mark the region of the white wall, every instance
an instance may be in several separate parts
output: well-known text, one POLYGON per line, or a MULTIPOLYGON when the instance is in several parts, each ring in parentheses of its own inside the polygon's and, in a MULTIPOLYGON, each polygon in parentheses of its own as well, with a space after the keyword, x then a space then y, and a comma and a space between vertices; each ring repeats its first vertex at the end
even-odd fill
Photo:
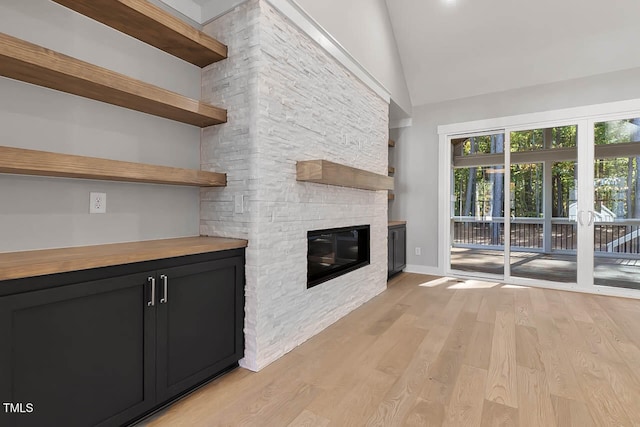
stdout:
MULTIPOLYGON (((0 175, 0 252, 197 235, 199 216, 199 190, 194 188, 8 175, 0 175), (102 215, 88 215, 89 191, 107 192, 107 213, 102 215)), ((187 168, 199 168, 199 147, 200 129, 168 120, 0 77, 0 113, 1 145, 187 168)), ((47 0, 24 0, 0 2, 0 31, 194 98, 200 97, 200 69, 47 0)))
POLYGON ((392 130, 391 134, 396 140, 396 147, 393 151, 393 161, 396 168, 396 200, 390 204, 390 218, 408 220, 408 235, 407 240, 409 269, 415 271, 434 272, 438 263, 438 252, 441 244, 438 240, 438 204, 447 201, 438 201, 438 183, 439 175, 437 126, 447 124, 549 110, 629 99, 640 98, 640 68, 550 84, 531 87, 417 107, 413 109, 413 127, 392 130), (415 256, 415 247, 422 247, 422 256, 415 256))
POLYGON ((399 55, 385 0, 322 0, 296 0, 299 5, 308 13, 342 45, 349 53, 390 91, 392 100, 407 114, 411 114, 412 106, 399 55))

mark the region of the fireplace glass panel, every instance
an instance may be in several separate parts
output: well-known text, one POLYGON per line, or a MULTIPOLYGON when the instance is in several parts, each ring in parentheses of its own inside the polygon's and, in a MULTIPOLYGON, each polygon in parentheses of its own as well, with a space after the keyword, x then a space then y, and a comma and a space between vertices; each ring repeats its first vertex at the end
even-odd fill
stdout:
POLYGON ((370 225, 362 225, 353 227, 308 231, 308 262, 307 287, 309 288, 369 264, 370 260, 369 240, 370 230, 370 225))

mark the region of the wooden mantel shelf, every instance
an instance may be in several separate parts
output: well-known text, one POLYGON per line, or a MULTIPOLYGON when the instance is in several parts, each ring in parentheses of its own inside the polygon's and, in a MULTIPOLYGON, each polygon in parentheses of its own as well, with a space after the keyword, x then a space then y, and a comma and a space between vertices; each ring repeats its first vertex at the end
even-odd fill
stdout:
POLYGON ((184 22, 146 0, 52 0, 62 5, 175 56, 200 67, 204 67, 227 57, 227 46, 184 22))
POLYGON ((221 187, 226 186, 226 174, 220 173, 145 164, 57 153, 0 146, 0 173, 61 177, 162 184, 207 187, 221 187))
POLYGON ((197 254, 241 248, 247 247, 247 240, 212 237, 187 237, 181 238, 110 244, 19 252, 0 253, 0 280, 8 280, 89 269, 197 254))
POLYGON ((5 34, 0 33, 0 75, 22 81, 61 91, 173 120, 201 127, 205 127, 226 122, 227 118, 226 110, 201 102, 161 88, 59 53, 5 34))
POLYGON ((297 161, 297 180, 302 181, 333 185, 347 187, 369 190, 392 190, 394 187, 394 179, 391 177, 323 160, 297 161))

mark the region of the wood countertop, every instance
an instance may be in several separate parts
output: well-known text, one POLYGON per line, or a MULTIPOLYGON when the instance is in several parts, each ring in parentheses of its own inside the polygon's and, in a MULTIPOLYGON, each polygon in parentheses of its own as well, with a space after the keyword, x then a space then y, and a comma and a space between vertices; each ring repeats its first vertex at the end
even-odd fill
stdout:
POLYGON ((401 225, 406 225, 407 221, 389 221, 388 224, 389 227, 401 225))
POLYGON ((243 248, 247 246, 248 240, 213 237, 187 237, 179 238, 76 247, 18 252, 0 253, 0 280, 15 279, 103 267, 197 254, 243 248))

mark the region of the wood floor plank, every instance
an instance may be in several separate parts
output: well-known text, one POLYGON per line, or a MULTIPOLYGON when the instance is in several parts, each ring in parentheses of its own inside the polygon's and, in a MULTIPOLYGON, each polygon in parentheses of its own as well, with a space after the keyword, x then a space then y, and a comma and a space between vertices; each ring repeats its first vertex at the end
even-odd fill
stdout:
POLYGON ((405 305, 397 304, 383 316, 373 323, 372 322, 371 327, 366 330, 367 335, 368 334, 377 336, 381 334, 389 328, 410 306, 405 305))
POLYGON ((629 426, 633 425, 626 412, 623 405, 607 380, 600 366, 600 361, 587 351, 580 349, 569 353, 570 358, 575 370, 584 398, 593 419, 598 426, 629 426))
POLYGON ((483 369, 488 370, 491 354, 491 345, 493 334, 494 324, 485 322, 476 321, 470 341, 465 354, 464 363, 468 365, 483 369))
POLYGON ((640 324, 640 317, 637 306, 637 300, 630 300, 636 304, 634 309, 628 309, 630 301, 620 298, 603 297, 598 300, 600 305, 604 308, 609 316, 614 320, 616 324, 625 334, 628 337, 636 342, 640 342, 640 328, 638 328, 638 324, 640 324))
POLYGON ((637 402, 640 402, 640 383, 630 368, 625 364, 605 361, 601 358, 597 358, 598 367, 602 370, 602 376, 609 385, 622 405, 628 417, 634 425, 640 425, 640 407, 637 402))
POLYGON ((376 369, 389 375, 396 377, 400 376, 412 359, 416 350, 420 344, 426 337, 427 331, 418 328, 414 328, 406 331, 394 345, 383 356, 376 366, 376 369))
POLYGON ((496 305, 497 305, 495 297, 494 297, 489 293, 483 297, 480 304, 477 316, 477 320, 483 322, 494 323, 496 316, 496 305))
POLYGON ((330 420, 320 417, 309 410, 305 409, 290 423, 289 423, 287 427, 324 427, 330 425, 330 420))
POLYGON ((520 427, 538 427, 542 426, 549 427, 556 427, 556 419, 546 379, 544 372, 526 367, 518 366, 517 372, 518 384, 518 397, 519 423, 520 427))
POLYGON ((577 321, 576 324, 583 338, 587 343, 592 353, 597 355, 602 358, 614 362, 618 362, 622 363, 622 358, 611 342, 594 323, 588 323, 577 321))
POLYGON ((319 413, 332 420, 334 425, 349 426, 361 426, 366 422, 370 415, 370 409, 378 403, 397 379, 382 372, 372 370, 365 376, 361 376, 359 381, 355 383, 351 389, 347 390, 336 389, 329 393, 338 397, 332 406, 323 408, 325 409, 319 413))
POLYGON ((434 362, 430 365, 428 380, 420 394, 420 398, 428 401, 440 403, 444 405, 448 404, 464 359, 469 342, 475 326, 475 313, 469 313, 463 311, 453 325, 440 353, 434 362))
POLYGON ((530 288, 529 293, 533 309, 536 312, 548 312, 550 308, 545 295, 545 290, 538 288, 530 288))
POLYGON ((440 324, 434 324, 417 350, 414 357, 409 364, 406 369, 377 405, 371 409, 371 414, 365 424, 369 426, 390 425, 398 424, 405 419, 415 404, 420 393, 429 377, 430 365, 440 352, 453 325, 444 326, 440 324))
POLYGON ((209 383, 140 425, 159 427, 190 426, 363 426, 517 426, 640 426, 640 313, 636 301, 543 289, 506 288, 496 284, 465 281, 456 288, 454 280, 414 274, 400 274, 386 291, 259 372, 238 369, 209 383), (577 309, 568 308, 575 302, 577 309))
POLYGON ((536 322, 541 355, 549 387, 551 393, 568 399, 581 400, 582 394, 575 375, 573 368, 569 359, 563 350, 563 343, 552 319, 549 313, 540 312, 536 314, 536 322))
POLYGON ((556 425, 559 427, 596 427, 592 418, 585 404, 583 403, 553 395, 551 397, 556 417, 556 425))
POLYGON ((640 349, 619 327, 607 313, 598 303, 599 298, 595 298, 591 296, 582 295, 582 299, 588 307, 595 324, 605 336, 609 338, 610 343, 614 346, 624 361, 632 370, 637 379, 640 379, 640 349))
POLYGON ((419 395, 421 399, 446 405, 448 404, 464 358, 464 355, 456 351, 447 350, 442 352, 438 358, 434 361, 429 370, 429 375, 419 395))
POLYGON ((544 371, 544 365, 542 359, 542 354, 540 345, 538 341, 537 331, 533 328, 524 326, 516 326, 516 357, 517 365, 519 365, 538 370, 544 371))
POLYGON ((517 390, 516 359, 515 324, 515 316, 513 311, 497 311, 492 343, 492 349, 485 394, 485 399, 516 408, 518 407, 517 390))
POLYGON ((574 320, 587 323, 593 323, 593 320, 590 314, 589 309, 586 305, 581 297, 577 297, 569 292, 566 292, 561 295, 565 301, 565 305, 571 314, 574 320))
POLYGON ((440 427, 443 425, 444 417, 444 406, 438 403, 426 401, 418 398, 415 404, 408 414, 402 425, 414 427, 440 427))
POLYGON ((484 400, 481 422, 481 427, 519 427, 518 410, 514 408, 486 400, 484 400))
POLYGON ((484 296, 484 293, 482 289, 471 289, 467 291, 467 300, 463 309, 465 312, 472 313, 477 316, 478 311, 479 311, 482 300, 484 296))
POLYGON ((445 417, 443 425, 452 427, 461 426, 469 427, 480 426, 484 399, 483 394, 486 384, 487 371, 467 365, 463 365, 460 370, 445 417))
POLYGON ((535 327, 535 322, 533 316, 533 307, 530 296, 529 290, 526 288, 520 289, 515 292, 515 316, 516 325, 532 327, 535 327))

